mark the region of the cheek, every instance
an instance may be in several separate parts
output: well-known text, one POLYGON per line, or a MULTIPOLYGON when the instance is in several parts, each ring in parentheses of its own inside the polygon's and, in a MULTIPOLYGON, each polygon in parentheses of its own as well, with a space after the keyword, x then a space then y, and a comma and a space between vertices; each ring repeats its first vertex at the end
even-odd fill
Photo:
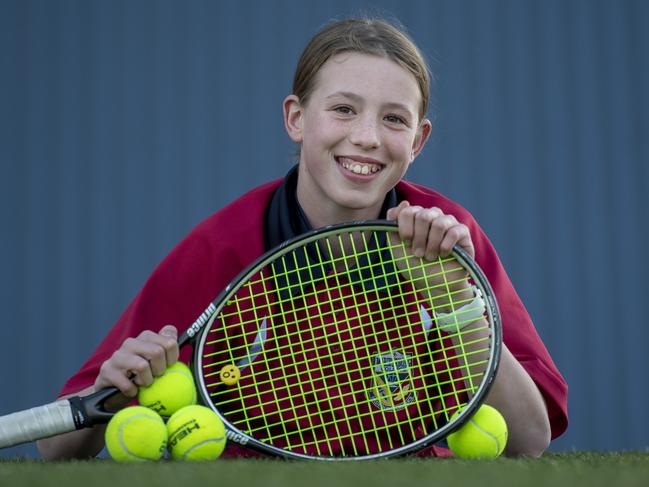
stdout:
POLYGON ((387 147, 395 160, 410 162, 414 141, 414 137, 409 134, 400 133, 398 134, 392 134, 384 139, 387 147))
POLYGON ((334 121, 326 117, 321 117, 319 118, 311 118, 305 126, 305 132, 304 130, 305 142, 307 138, 311 145, 317 144, 319 146, 333 145, 344 139, 346 134, 345 127, 342 123, 334 121))

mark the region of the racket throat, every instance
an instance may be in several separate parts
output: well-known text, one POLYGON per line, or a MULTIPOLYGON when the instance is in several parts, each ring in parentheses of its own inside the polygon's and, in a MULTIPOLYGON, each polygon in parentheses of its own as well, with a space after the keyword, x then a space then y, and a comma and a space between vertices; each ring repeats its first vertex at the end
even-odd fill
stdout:
POLYGON ((115 413, 121 407, 117 405, 117 400, 110 401, 112 398, 120 395, 118 390, 114 388, 106 388, 84 397, 75 396, 67 399, 70 403, 72 416, 76 429, 80 429, 108 423, 115 413), (106 408, 107 403, 114 403, 110 410, 106 408))

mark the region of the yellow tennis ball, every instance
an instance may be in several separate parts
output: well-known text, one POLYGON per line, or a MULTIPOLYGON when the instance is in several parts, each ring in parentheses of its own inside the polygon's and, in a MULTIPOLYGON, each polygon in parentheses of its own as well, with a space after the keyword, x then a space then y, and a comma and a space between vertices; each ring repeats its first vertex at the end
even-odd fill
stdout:
POLYGON ((196 390, 194 380, 190 370, 183 362, 177 362, 169 367, 162 376, 156 378, 150 386, 139 388, 138 398, 140 405, 147 407, 155 411, 164 416, 169 416, 184 407, 196 403, 196 390))
POLYGON ((507 423, 497 409, 487 405, 482 405, 472 417, 458 430, 454 432, 447 437, 448 444, 453 453, 460 458, 477 459, 494 459, 501 455, 506 445, 508 434, 507 423))
POLYGON ((185 460, 192 461, 213 460, 219 457, 225 448, 226 440, 224 424, 215 412, 206 407, 198 405, 192 405, 183 408, 172 415, 167 422, 167 427, 169 439, 168 448, 174 460, 185 460))
POLYGON ((108 452, 113 459, 120 462, 141 462, 149 460, 159 460, 164 454, 167 444, 167 429, 161 417, 156 412, 141 406, 132 406, 121 410, 113 416, 107 426, 105 433, 105 441, 108 452))

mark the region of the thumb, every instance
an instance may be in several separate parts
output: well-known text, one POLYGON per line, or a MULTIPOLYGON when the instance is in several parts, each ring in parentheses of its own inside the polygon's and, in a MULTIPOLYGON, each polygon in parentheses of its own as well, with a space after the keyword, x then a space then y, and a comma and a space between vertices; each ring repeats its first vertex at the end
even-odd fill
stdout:
POLYGON ((170 324, 166 324, 160 331, 159 334, 173 339, 176 340, 178 336, 178 334, 177 330, 175 326, 170 324))

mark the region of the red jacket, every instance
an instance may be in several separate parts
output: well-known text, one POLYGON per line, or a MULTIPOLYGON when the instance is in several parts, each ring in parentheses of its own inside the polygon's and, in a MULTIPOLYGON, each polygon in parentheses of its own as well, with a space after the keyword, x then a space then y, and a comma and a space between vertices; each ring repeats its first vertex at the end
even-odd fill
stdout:
MULTIPOLYGON (((126 338, 136 336, 145 329, 157 331, 166 324, 174 324, 180 332, 184 331, 237 274, 264 252, 263 230, 265 210, 281 179, 257 187, 209 217, 190 232, 157 267, 144 286, 82 368, 65 383, 60 395, 75 393, 93 384, 103 362, 107 360, 126 338)), ((438 207, 469 227, 475 248, 477 262, 486 275, 495 293, 502 317, 504 342, 534 381, 544 397, 548 410, 553 438, 559 436, 567 428, 567 386, 536 331, 528 313, 514 289, 491 243, 470 213, 459 205, 440 194, 425 187, 402 181, 396 187, 398 198, 423 207, 438 207)), ((181 359, 187 362, 191 351, 187 348, 181 352, 181 359)), ((235 445, 227 449, 234 454, 241 453, 235 445)), ((443 449, 433 448, 433 454, 445 454, 443 449)))

